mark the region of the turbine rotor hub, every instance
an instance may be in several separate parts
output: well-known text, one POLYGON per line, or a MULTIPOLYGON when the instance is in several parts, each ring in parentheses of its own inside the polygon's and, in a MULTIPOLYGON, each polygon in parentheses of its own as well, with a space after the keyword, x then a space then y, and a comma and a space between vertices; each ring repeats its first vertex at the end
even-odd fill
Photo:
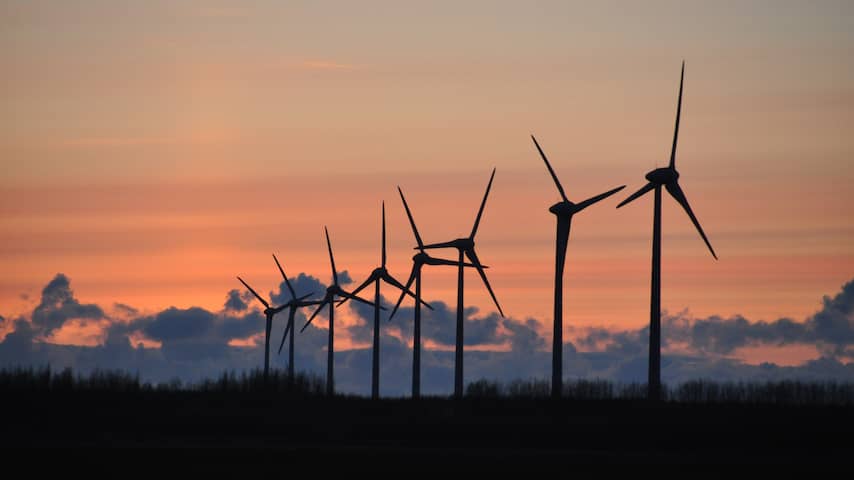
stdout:
POLYGON ((549 209, 550 212, 558 216, 571 215, 575 212, 576 205, 570 201, 563 201, 552 205, 549 209))
POLYGON ((474 240, 470 238, 461 238, 454 241, 456 248, 463 250, 470 249, 474 249, 474 240))
POLYGON ((646 174, 645 178, 652 183, 658 185, 662 185, 674 182, 679 179, 679 173, 673 168, 667 167, 663 167, 653 170, 646 174))

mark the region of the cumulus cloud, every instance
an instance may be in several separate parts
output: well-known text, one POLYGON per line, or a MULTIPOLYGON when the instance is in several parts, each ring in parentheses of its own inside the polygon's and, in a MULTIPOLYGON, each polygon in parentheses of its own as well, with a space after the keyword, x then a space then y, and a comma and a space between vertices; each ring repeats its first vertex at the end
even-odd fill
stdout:
MULTIPOLYGON (((289 279, 292 286, 298 298, 311 293, 311 298, 321 298, 325 293, 327 286, 315 277, 300 272, 296 277, 289 279)), ((270 296, 274 304, 281 305, 291 300, 292 296, 283 279, 278 287, 278 291, 271 292, 270 296)), ((339 273, 339 282, 343 283, 340 279, 341 275, 339 273)))
MULTIPOLYGON (((512 318, 502 318, 496 312, 483 316, 478 316, 479 310, 475 307, 466 307, 464 311, 464 346, 482 346, 486 345, 501 346, 509 344, 511 348, 530 351, 545 347, 546 342, 537 331, 542 327, 536 319, 519 320, 512 318)), ((447 346, 456 345, 456 309, 440 301, 430 302, 433 309, 421 308, 421 334, 423 339, 447 346)), ((381 328, 384 333, 390 330, 398 332, 402 336, 409 339, 412 335, 414 308, 401 306, 390 324, 387 319, 394 305, 385 297, 381 295, 381 304, 387 309, 380 312, 381 328)), ((372 306, 357 302, 350 302, 354 311, 366 322, 348 328, 352 337, 359 341, 367 341, 372 337, 374 310, 372 306)))
POLYGON ((228 292, 226 301, 223 307, 227 310, 232 310, 238 312, 240 312, 248 309, 247 299, 245 299, 245 294, 250 293, 247 291, 242 294, 237 289, 233 289, 228 292))
POLYGON ((139 314, 139 310, 133 307, 120 303, 114 303, 114 307, 116 311, 120 312, 124 316, 135 316, 139 314))
MULTIPOLYGON (((146 316, 126 305, 115 304, 109 315, 95 304, 83 304, 74 297, 68 278, 60 273, 44 287, 41 300, 28 318, 0 318, 0 327, 10 332, 0 344, 0 367, 37 365, 70 366, 83 372, 96 368, 120 368, 139 373, 145 380, 166 381, 178 376, 188 382, 219 375, 222 371, 255 368, 262 363, 263 346, 257 343, 242 347, 231 346, 232 341, 258 338, 264 327, 264 316, 247 302, 249 292, 229 291, 222 311, 210 311, 197 307, 182 309, 172 307, 146 316), (109 320, 102 345, 92 347, 50 344, 44 341, 48 334, 71 320, 109 320), (159 349, 132 344, 131 339, 141 336, 157 342, 159 349)), ((723 380, 769 380, 792 379, 854 381, 854 363, 850 363, 854 338, 854 280, 844 285, 838 294, 824 298, 821 309, 801 323, 786 318, 769 322, 751 321, 740 316, 693 318, 686 312, 663 316, 663 338, 662 377, 671 383, 700 378, 723 380), (810 344, 815 346, 822 357, 791 368, 772 364, 747 365, 730 356, 742 346, 810 344)), ((466 350, 465 355, 465 379, 470 381, 481 377, 507 381, 519 378, 547 378, 550 371, 550 340, 540 333, 549 330, 535 319, 502 318, 496 314, 482 314, 475 308, 465 309, 465 342, 467 346, 497 346, 501 351, 466 350)), ((565 376, 572 378, 603 378, 626 382, 641 382, 646 379, 648 328, 617 330, 600 328, 572 329, 564 346, 565 376)), ((391 306, 386 298, 381 299, 388 309, 381 314, 381 392, 386 395, 404 395, 409 389, 413 353, 407 343, 412 335, 412 307, 403 307, 392 322, 386 322, 391 306)), ((357 349, 335 351, 336 380, 339 391, 367 394, 370 383, 371 350, 357 349)), ((424 393, 449 394, 453 378, 453 351, 422 350, 422 386, 424 393)), ((297 336, 295 355, 298 369, 319 374, 325 373, 327 331, 313 325, 297 336)), ((443 302, 434 302, 435 310, 422 309, 422 339, 450 347, 454 343, 456 312, 443 302)), ((346 305, 362 321, 338 332, 359 343, 370 343, 373 329, 373 307, 351 302, 346 305)), ((298 295, 314 292, 320 297, 327 286, 316 278, 300 272, 292 281, 298 295)), ((291 297, 283 281, 272 295, 275 303, 284 303, 291 297)), ((279 315, 274 322, 273 341, 279 343, 287 316, 279 315)), ((272 357, 273 366, 284 369, 287 354, 272 357)), ((298 325, 305 321, 305 310, 297 314, 298 325)))
MULTIPOLYGON (((782 346, 801 344, 814 345, 826 357, 852 358, 854 339, 854 280, 842 286, 841 292, 832 297, 824 296, 822 308, 803 322, 798 322, 788 318, 783 318, 772 321, 751 321, 739 315, 727 318, 714 315, 704 318, 693 318, 686 311, 672 315, 665 313, 662 319, 662 343, 664 347, 681 343, 699 354, 729 355, 740 348, 763 345, 782 346)), ((586 349, 597 349, 609 352, 637 353, 646 350, 648 341, 648 327, 636 330, 618 331, 599 328, 586 329, 574 339, 577 344, 586 349)))
POLYGON ((32 322, 44 334, 48 334, 61 327, 67 321, 71 319, 99 319, 104 318, 104 311, 96 304, 81 304, 74 298, 68 278, 64 274, 60 273, 42 289, 41 301, 32 314, 32 322))

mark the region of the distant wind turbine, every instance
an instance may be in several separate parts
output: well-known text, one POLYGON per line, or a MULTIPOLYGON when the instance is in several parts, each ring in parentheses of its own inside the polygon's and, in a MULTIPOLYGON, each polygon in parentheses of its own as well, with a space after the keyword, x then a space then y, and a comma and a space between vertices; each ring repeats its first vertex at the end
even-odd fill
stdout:
POLYGON ((265 307, 264 313, 266 318, 265 335, 265 346, 264 369, 264 380, 268 380, 269 370, 269 343, 273 316, 288 306, 287 304, 277 307, 273 307, 239 276, 237 278, 265 307))
POLYGON ((461 398, 463 393, 463 364, 464 296, 464 276, 465 258, 467 257, 478 271, 483 281, 502 317, 504 317, 503 312, 491 287, 486 276, 483 266, 476 255, 474 238, 478 228, 496 170, 493 169, 483 200, 474 223, 472 231, 468 237, 455 239, 451 241, 426 245, 415 249, 455 248, 459 251, 458 263, 457 319, 456 326, 455 375, 454 394, 456 398, 461 398))
POLYGON ((336 297, 340 297, 352 299, 372 306, 376 304, 352 294, 342 289, 339 285, 338 273, 335 266, 331 243, 329 238, 328 229, 324 227, 330 260, 333 283, 327 287, 326 293, 323 299, 318 302, 318 307, 311 316, 301 330, 303 332, 323 308, 328 305, 329 309, 328 317, 329 321, 328 338, 327 366, 326 389, 328 395, 334 395, 334 312, 336 297))
MULTIPOLYGON (((408 205, 400 187, 397 187, 407 214, 412 230, 418 245, 419 252, 413 256, 413 267, 409 278, 405 286, 407 290, 415 283, 415 294, 413 338, 413 363, 412 386, 412 398, 420 398, 420 363, 421 341, 421 308, 421 270, 424 265, 437 265, 457 266, 458 262, 429 256, 424 250, 424 245, 419 233, 408 205)), ((402 291, 392 312, 389 317, 389 321, 393 318, 405 296, 406 292, 402 291)), ((464 263, 465 267, 475 267, 470 263, 464 263)))
POLYGON ((647 184, 619 204, 617 209, 654 189, 655 194, 653 232, 650 319, 649 347, 648 388, 648 398, 655 401, 659 399, 661 391, 660 370, 660 345, 661 333, 660 321, 661 309, 660 304, 661 232, 661 187, 664 186, 669 193, 683 208, 691 220, 706 244, 714 258, 717 259, 715 252, 692 210, 684 193, 678 183, 679 173, 675 166, 677 142, 680 122, 683 86, 684 82, 684 62, 683 60, 680 83, 677 112, 670 161, 667 167, 658 168, 646 174, 647 184))
MULTIPOLYGON (((386 231, 385 208, 383 201, 382 208, 381 265, 374 269, 371 274, 360 286, 353 290, 352 295, 356 295, 373 282, 375 286, 373 340, 372 355, 372 398, 376 400, 379 396, 379 351, 380 347, 379 343, 380 315, 380 286, 382 281, 402 291, 401 295, 409 295, 415 297, 415 294, 409 290, 409 285, 405 286, 397 280, 387 271, 386 266, 387 255, 386 250, 386 231)), ((422 301, 418 297, 417 301, 432 309, 428 303, 422 301)), ((339 305, 346 303, 347 299, 346 297, 339 305)))
POLYGON ((625 185, 616 188, 578 203, 574 203, 569 200, 556 174, 543 151, 533 135, 531 137, 551 176, 563 200, 553 205, 548 210, 557 217, 557 224, 554 293, 554 318, 552 372, 552 397, 557 398, 562 395, 562 373, 563 289, 563 277, 571 223, 573 215, 623 189, 625 185))
POLYGON ((291 300, 283 306, 289 309, 287 323, 278 352, 280 355, 286 339, 290 335, 288 362, 288 375, 292 380, 294 377, 294 355, 295 349, 294 340, 295 326, 294 324, 296 311, 300 308, 319 304, 319 301, 305 301, 315 293, 313 292, 297 298, 295 291, 283 269, 275 254, 273 254, 274 260, 285 282, 287 288, 291 296, 291 300))

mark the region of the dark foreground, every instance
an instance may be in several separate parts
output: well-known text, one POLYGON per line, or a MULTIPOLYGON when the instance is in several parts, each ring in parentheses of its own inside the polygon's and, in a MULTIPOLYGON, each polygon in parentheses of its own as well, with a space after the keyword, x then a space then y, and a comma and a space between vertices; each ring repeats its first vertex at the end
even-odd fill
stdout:
MULTIPOLYGON (((651 405, 641 400, 553 401, 547 399, 471 398, 457 401, 441 398, 372 401, 368 399, 254 392, 151 391, 131 392, 83 391, 5 391, 2 400, 4 416, 2 446, 65 447, 243 447, 279 450, 273 456, 252 456, 273 466, 311 458, 340 467, 382 458, 382 462, 419 460, 419 469, 437 468, 461 461, 477 468, 543 468, 554 463, 736 462, 828 464, 845 462, 854 450, 854 408, 842 406, 792 406, 670 403, 651 405)), ((239 454, 208 455, 207 466, 239 459, 239 454)))

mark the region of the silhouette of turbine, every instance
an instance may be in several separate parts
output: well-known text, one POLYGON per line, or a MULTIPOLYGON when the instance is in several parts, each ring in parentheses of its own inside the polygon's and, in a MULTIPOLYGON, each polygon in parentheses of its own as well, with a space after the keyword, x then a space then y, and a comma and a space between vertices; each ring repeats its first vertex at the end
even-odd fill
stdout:
MULTIPOLYGON (((381 265, 373 270, 369 277, 358 287, 351 294, 356 295, 371 283, 375 283, 374 317, 372 359, 372 398, 376 400, 379 396, 379 358, 380 296, 380 283, 384 282, 400 290, 402 295, 409 295, 415 297, 415 294, 410 291, 408 286, 404 286, 389 273, 386 268, 386 232, 385 207, 383 201, 382 209, 381 265)), ((420 302, 432 310, 432 306, 425 302, 420 302)), ((339 305, 347 302, 346 297, 339 305)))
POLYGON ((553 348, 551 393, 554 398, 560 397, 562 393, 562 339, 563 321, 562 317, 563 309, 563 279, 571 222, 573 215, 623 189, 625 185, 613 189, 578 203, 574 203, 569 200, 556 174, 535 137, 530 135, 550 174, 563 200, 551 206, 548 210, 555 215, 557 219, 556 250, 555 259, 553 348))
MULTIPOLYGON (((420 398, 420 360, 421 340, 420 311, 421 297, 421 270, 424 265, 437 265, 457 266, 458 262, 429 256, 424 250, 424 245, 418 231, 412 215, 401 189, 397 187, 405 209, 414 235, 418 245, 419 252, 413 256, 413 267, 405 287, 407 291, 415 282, 415 292, 413 344, 412 398, 420 398)), ((397 311, 407 292, 402 291, 393 310, 389 317, 389 322, 397 311)), ((464 263, 465 267, 475 267, 470 263, 464 263)))
POLYGON ((678 183, 679 173, 676 169, 675 163, 677 142, 680 122, 683 86, 684 82, 684 60, 682 66, 676 118, 670 161, 667 167, 658 168, 646 174, 647 184, 619 204, 617 209, 652 190, 655 191, 653 233, 649 345, 648 390, 648 399, 655 401, 660 398, 660 340, 661 336, 660 325, 660 296, 661 240, 661 189, 663 185, 673 198, 682 206, 701 236, 715 259, 717 257, 709 241, 692 210, 684 193, 678 183))
POLYGON ((286 339, 290 335, 288 362, 288 375, 292 380, 294 376, 294 354, 295 350, 294 346, 295 328, 294 324, 296 311, 300 308, 313 305, 317 305, 319 301, 305 301, 308 297, 312 296, 314 292, 308 294, 301 297, 297 297, 294 289, 291 284, 275 254, 273 254, 274 260, 285 282, 287 288, 291 296, 291 300, 283 306, 289 308, 286 326, 278 352, 280 355, 286 339))
POLYGON ((463 343, 464 301, 463 297, 465 257, 467 257, 478 271, 501 316, 505 316, 489 283, 484 270, 476 254, 474 240, 495 174, 495 169, 493 169, 483 200, 474 223, 472 231, 468 237, 455 239, 451 241, 426 245, 415 249, 456 248, 459 254, 457 265, 458 271, 457 312, 455 360, 455 377, 454 394, 456 398, 461 398, 463 393, 463 343))
POLYGON ((237 278, 265 307, 264 313, 266 318, 265 333, 265 346, 264 369, 264 380, 267 380, 269 373, 269 341, 271 330, 272 322, 274 315, 287 307, 287 304, 277 307, 271 307, 269 303, 263 298, 239 276, 237 278))
POLYGON ((331 243, 329 238, 328 229, 324 227, 330 260, 333 283, 327 287, 326 293, 322 300, 317 302, 318 307, 313 313, 301 330, 303 332, 323 308, 328 305, 329 309, 328 319, 329 319, 327 365, 326 390, 328 395, 334 395, 334 312, 336 297, 349 298, 372 306, 376 304, 359 297, 342 289, 339 285, 338 274, 335 266, 331 243))

